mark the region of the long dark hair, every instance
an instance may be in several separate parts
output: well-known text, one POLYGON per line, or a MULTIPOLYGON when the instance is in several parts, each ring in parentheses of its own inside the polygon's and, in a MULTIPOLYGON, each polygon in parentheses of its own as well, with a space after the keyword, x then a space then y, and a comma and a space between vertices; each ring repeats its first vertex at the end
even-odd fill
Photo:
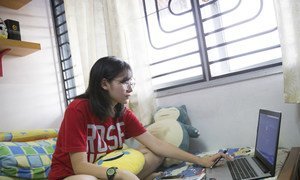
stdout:
MULTIPOLYGON (((99 116, 100 121, 103 121, 113 113, 115 113, 115 118, 120 117, 122 113, 124 106, 123 104, 119 103, 114 107, 114 112, 110 112, 112 111, 111 106, 111 98, 107 90, 103 89, 101 85, 101 81, 105 78, 106 80, 110 82, 121 73, 126 72, 131 73, 131 68, 129 64, 124 61, 119 59, 114 56, 109 56, 98 59, 91 69, 89 77, 89 82, 88 87, 85 93, 78 96, 75 98, 84 98, 88 99, 92 111, 98 118, 99 116)), ((132 77, 128 77, 129 80, 132 77)))

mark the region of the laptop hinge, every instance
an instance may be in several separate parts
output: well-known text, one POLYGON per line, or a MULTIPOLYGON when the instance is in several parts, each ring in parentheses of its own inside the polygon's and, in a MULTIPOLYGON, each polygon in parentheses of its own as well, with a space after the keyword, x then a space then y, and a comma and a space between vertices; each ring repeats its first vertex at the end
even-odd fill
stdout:
POLYGON ((270 171, 268 169, 258 158, 252 157, 252 158, 254 161, 258 166, 264 173, 269 173, 270 171))

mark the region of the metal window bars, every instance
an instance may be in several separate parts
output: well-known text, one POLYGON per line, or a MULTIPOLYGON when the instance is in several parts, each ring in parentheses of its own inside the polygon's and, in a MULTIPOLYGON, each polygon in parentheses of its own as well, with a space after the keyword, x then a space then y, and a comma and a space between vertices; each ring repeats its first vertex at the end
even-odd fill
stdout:
POLYGON ((57 45, 59 54, 63 84, 64 91, 65 97, 65 101, 67 105, 73 100, 76 95, 76 88, 75 79, 72 61, 72 57, 70 49, 70 45, 69 41, 67 25, 65 15, 64 5, 64 1, 62 0, 51 0, 51 4, 53 19, 57 45))
POLYGON ((271 0, 232 0, 228 1, 212 0, 205 1, 201 0, 143 0, 143 4, 147 34, 148 35, 151 62, 149 62, 153 83, 158 91, 187 84, 209 81, 219 78, 226 77, 281 65, 281 54, 276 22, 273 5, 271 0), (250 12, 245 13, 245 10, 250 12))

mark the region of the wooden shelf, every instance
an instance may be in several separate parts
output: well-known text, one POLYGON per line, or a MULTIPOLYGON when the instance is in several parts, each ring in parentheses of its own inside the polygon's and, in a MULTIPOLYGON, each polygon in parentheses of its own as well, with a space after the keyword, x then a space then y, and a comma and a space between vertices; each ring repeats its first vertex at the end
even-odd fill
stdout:
MULTIPOLYGON (((7 39, 0 39, 0 77, 4 76, 3 75, 2 64, 2 59, 4 55, 23 56, 25 56, 35 52, 41 49, 40 44, 36 43, 22 41, 7 39)), ((0 6, 6 7, 12 9, 17 10, 29 3, 32 0, 0 0, 0 6)))
POLYGON ((0 39, 0 51, 4 50, 5 49, 10 49, 10 50, 7 54, 7 55, 20 56, 25 56, 35 52, 41 49, 41 48, 40 44, 31 42, 20 41, 18 40, 4 39, 0 39))
POLYGON ((32 0, 0 0, 0 6, 3 6, 11 9, 15 9, 15 10, 19 9, 31 1, 32 0))

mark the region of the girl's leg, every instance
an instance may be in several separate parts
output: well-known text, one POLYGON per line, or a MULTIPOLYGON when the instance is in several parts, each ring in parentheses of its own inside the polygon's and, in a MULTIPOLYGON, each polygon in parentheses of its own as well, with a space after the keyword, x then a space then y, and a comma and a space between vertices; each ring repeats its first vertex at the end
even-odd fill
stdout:
MULTIPOLYGON (((146 177, 150 176, 159 175, 159 173, 157 173, 153 174, 153 173, 162 163, 164 159, 164 158, 159 156, 155 154, 151 151, 145 147, 141 147, 136 150, 138 150, 142 153, 143 153, 145 158, 145 162, 144 166, 142 170, 137 176, 141 179, 151 179, 146 177)), ((151 178, 152 179, 155 177, 151 178)))
POLYGON ((97 180, 97 178, 93 176, 89 175, 75 175, 71 176, 64 178, 64 180, 97 180))

